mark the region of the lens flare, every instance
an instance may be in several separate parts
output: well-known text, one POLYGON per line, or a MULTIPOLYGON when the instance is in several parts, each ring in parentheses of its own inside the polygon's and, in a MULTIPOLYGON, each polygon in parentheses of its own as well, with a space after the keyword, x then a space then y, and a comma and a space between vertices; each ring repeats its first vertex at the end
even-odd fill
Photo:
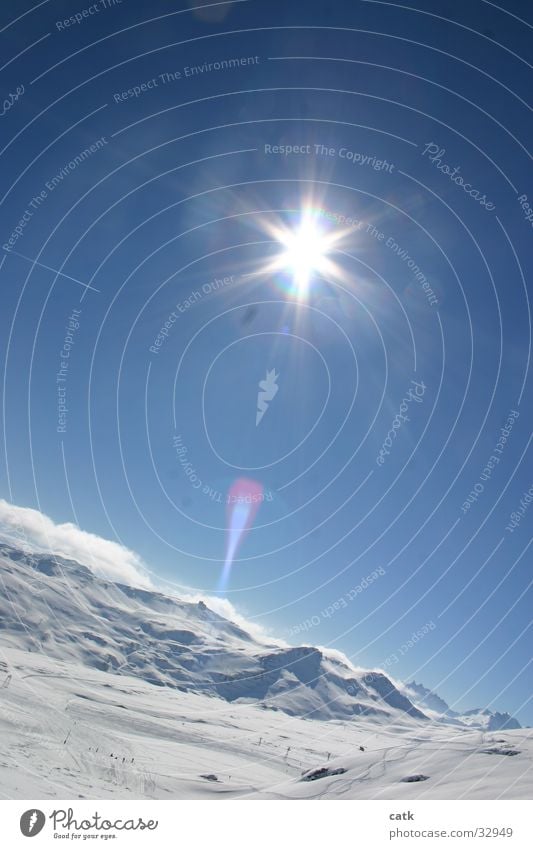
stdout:
POLYGON ((291 298, 301 302, 306 300, 314 282, 323 279, 330 281, 340 280, 343 275, 339 266, 332 258, 332 254, 340 250, 341 243, 353 240, 353 230, 334 227, 322 207, 315 205, 310 198, 298 211, 292 210, 297 216, 292 215, 288 223, 274 219, 263 221, 263 228, 280 247, 279 252, 264 265, 257 274, 278 275, 286 280, 281 284, 291 298))
POLYGON ((227 533, 225 562, 218 589, 224 589, 227 584, 236 553, 246 534, 252 525, 263 498, 263 486, 259 482, 244 478, 239 478, 232 485, 228 491, 227 498, 227 533))
POLYGON ((302 220, 299 227, 295 231, 283 236, 282 243, 285 248, 279 259, 280 266, 286 268, 291 275, 297 291, 303 294, 307 292, 313 273, 323 274, 328 268, 327 252, 330 246, 327 238, 319 226, 315 216, 308 213, 302 220))

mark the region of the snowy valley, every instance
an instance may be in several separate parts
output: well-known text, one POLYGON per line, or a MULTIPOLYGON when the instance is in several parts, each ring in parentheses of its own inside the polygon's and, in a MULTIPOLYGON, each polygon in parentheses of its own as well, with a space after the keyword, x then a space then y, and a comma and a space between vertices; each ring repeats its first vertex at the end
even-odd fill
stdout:
POLYGON ((441 699, 415 682, 399 687, 381 671, 356 669, 336 655, 311 646, 293 647, 257 639, 201 602, 191 603, 159 592, 111 582, 75 561, 1 544, 0 549, 1 602, 0 615, 0 792, 4 798, 400 798, 530 798, 532 790, 533 730, 523 729, 508 715, 479 710, 460 715, 441 699))

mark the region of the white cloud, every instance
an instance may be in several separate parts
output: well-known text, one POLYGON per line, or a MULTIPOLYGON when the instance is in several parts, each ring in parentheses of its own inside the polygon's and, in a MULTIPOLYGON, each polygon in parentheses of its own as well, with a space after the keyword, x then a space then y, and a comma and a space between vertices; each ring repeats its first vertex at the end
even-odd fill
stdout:
MULTIPOLYGON (((291 648, 290 644, 285 641, 272 637, 266 628, 242 615, 227 598, 199 593, 179 592, 163 578, 151 580, 146 566, 139 555, 121 544, 82 530, 72 523, 57 524, 49 517, 35 509, 19 507, 0 498, 0 536, 20 547, 27 545, 31 548, 75 560, 91 569, 99 577, 141 588, 163 592, 187 602, 195 603, 202 601, 217 614, 239 626, 258 642, 281 648, 291 648)), ((363 674, 369 671, 355 666, 345 654, 331 647, 317 646, 325 656, 341 662, 347 666, 353 674, 363 674)), ((385 671, 387 676, 399 690, 404 686, 385 671)))
POLYGON ((240 614, 228 599, 199 593, 192 594, 178 591, 163 578, 151 580, 147 573, 147 568, 138 554, 118 543, 82 530, 72 523, 57 524, 49 517, 35 509, 19 507, 0 498, 0 535, 19 547, 26 545, 42 551, 75 560, 88 567, 98 576, 137 587, 162 591, 186 601, 195 603, 202 600, 210 609, 239 626, 259 642, 284 647, 288 644, 273 638, 263 627, 240 614))
POLYGON ((347 666, 352 674, 355 674, 360 676, 366 674, 370 671, 372 671, 367 668, 355 666, 348 656, 339 650, 331 647, 326 647, 319 645, 316 647, 326 656, 332 659, 340 662, 347 666))
POLYGON ((278 647, 285 648, 289 647, 288 643, 282 640, 272 637, 267 630, 260 624, 250 620, 240 613, 227 598, 212 596, 200 593, 192 595, 179 594, 179 598, 187 602, 196 603, 203 601, 209 608, 222 617, 231 621, 249 634, 254 639, 261 643, 267 643, 278 647))
MULTIPOLYGON (((19 535, 30 545, 47 552, 75 560, 91 568, 94 573, 109 580, 126 583, 143 588, 154 588, 140 556, 118 543, 84 531, 72 523, 57 524, 49 517, 37 510, 16 506, 0 498, 0 531, 4 530, 4 536, 19 535)), ((17 536, 18 542, 22 540, 17 536)))

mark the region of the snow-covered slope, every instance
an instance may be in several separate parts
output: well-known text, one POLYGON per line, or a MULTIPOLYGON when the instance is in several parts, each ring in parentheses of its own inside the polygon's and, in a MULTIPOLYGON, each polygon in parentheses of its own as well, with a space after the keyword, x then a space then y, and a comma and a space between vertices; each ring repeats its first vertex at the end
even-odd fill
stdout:
POLYGON ((404 694, 418 706, 427 712, 431 717, 450 724, 482 729, 489 731, 520 729, 521 724, 507 713, 494 712, 488 709, 477 708, 460 713, 451 709, 442 698, 428 689, 423 685, 413 681, 403 687, 404 694))
POLYGON ((6 545, 0 545, 0 573, 5 587, 0 602, 0 645, 33 652, 98 670, 137 677, 148 683, 240 702, 261 703, 290 714, 325 720, 366 715, 386 723, 404 714, 421 721, 427 718, 380 672, 357 673, 353 668, 313 647, 285 647, 261 642, 202 603, 189 603, 170 596, 103 580, 83 565, 59 557, 23 552, 6 545))
POLYGON ((323 799, 530 799, 533 792, 533 731, 526 729, 495 734, 416 721, 408 716, 383 724, 368 716, 325 722, 290 716, 283 712, 149 684, 138 678, 116 675, 10 648, 2 653, 4 665, 0 667, 0 795, 4 798, 33 799, 126 799, 198 799, 202 798, 323 799))
POLYGON ((76 562, 0 546, 0 794, 5 798, 348 798, 530 798, 533 790, 533 732, 526 730, 492 733, 462 726, 454 729, 429 719, 380 672, 361 671, 313 647, 286 648, 257 639, 206 606, 103 580, 76 562))

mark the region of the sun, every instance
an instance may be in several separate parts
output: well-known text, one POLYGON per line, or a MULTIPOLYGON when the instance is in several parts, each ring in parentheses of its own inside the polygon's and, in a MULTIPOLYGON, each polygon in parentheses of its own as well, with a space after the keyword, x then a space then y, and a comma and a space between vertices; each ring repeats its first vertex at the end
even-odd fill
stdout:
POLYGON ((313 275, 325 273, 328 266, 327 254, 330 246, 327 238, 311 215, 303 216, 302 221, 297 229, 284 235, 281 241, 285 249, 279 258, 279 263, 291 274, 296 290, 302 294, 306 292, 313 275))
POLYGON ((312 201, 302 204, 298 210, 294 209, 286 210, 291 213, 289 222, 274 217, 265 217, 260 223, 260 229, 270 236, 271 242, 278 247, 276 252, 250 276, 273 275, 276 286, 282 287, 291 300, 306 301, 312 294, 313 282, 326 281, 331 284, 349 282, 338 261, 338 256, 345 252, 340 248, 353 241, 353 230, 332 225, 331 217, 323 207, 312 201))
POLYGON ((321 227, 319 217, 314 209, 304 210, 301 216, 299 224, 293 229, 285 229, 277 233, 277 239, 282 247, 282 251, 277 257, 275 263, 276 268, 287 272, 292 279, 294 289, 300 297, 305 297, 313 277, 328 274, 332 268, 332 263, 328 256, 333 248, 333 243, 337 240, 338 236, 333 237, 321 227))

